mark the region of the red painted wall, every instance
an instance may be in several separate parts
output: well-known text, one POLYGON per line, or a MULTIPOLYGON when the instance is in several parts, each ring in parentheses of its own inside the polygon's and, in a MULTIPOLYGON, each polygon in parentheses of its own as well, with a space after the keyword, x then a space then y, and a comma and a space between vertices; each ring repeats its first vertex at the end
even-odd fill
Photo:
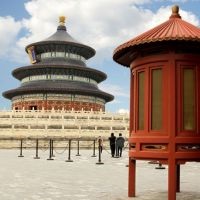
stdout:
POLYGON ((61 109, 68 110, 72 110, 72 108, 76 111, 82 110, 89 111, 92 109, 94 110, 92 111, 101 111, 99 110, 105 111, 105 106, 93 103, 83 102, 77 102, 59 101, 53 101, 47 100, 49 101, 36 100, 38 101, 27 101, 15 103, 12 104, 12 108, 22 110, 20 109, 30 110, 30 107, 33 106, 37 106, 37 110, 42 110, 43 107, 45 111, 46 110, 53 110, 51 109, 58 110, 63 110, 61 109))
POLYGON ((130 157, 138 159, 153 159, 167 162, 167 159, 171 157, 175 157, 178 163, 183 161, 200 160, 200 155, 198 150, 187 149, 189 150, 182 150, 190 145, 198 145, 200 142, 200 127, 199 129, 200 120, 200 57, 190 54, 178 54, 172 51, 168 53, 150 56, 140 57, 132 62, 130 67, 131 69, 131 89, 130 132, 130 136, 129 141, 132 147, 129 153, 130 157), (183 84, 181 81, 181 71, 183 67, 194 67, 196 75, 196 90, 195 88, 196 103, 195 107, 196 113, 196 128, 192 131, 184 131, 182 127, 183 112, 182 99, 183 95, 182 92, 183 84), (152 81, 151 76, 151 69, 162 68, 162 130, 151 130, 151 85, 152 81), (138 73, 142 71, 145 73, 145 78, 144 91, 145 95, 144 106, 144 130, 138 130, 137 126, 138 122, 138 73), (159 149, 144 148, 147 146, 161 147, 159 149))

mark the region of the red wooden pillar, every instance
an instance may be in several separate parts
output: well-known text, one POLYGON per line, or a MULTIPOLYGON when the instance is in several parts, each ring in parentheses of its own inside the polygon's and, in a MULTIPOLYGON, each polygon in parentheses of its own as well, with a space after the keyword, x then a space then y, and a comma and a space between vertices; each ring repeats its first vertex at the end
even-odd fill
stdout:
POLYGON ((136 195, 136 160, 129 158, 129 173, 128 188, 128 196, 131 197, 135 197, 136 195))
POLYGON ((170 98, 169 99, 169 110, 170 108, 169 115, 169 124, 168 129, 169 127, 169 134, 168 132, 169 138, 169 147, 168 166, 168 200, 176 200, 176 190, 177 180, 176 171, 175 148, 176 127, 176 88, 174 87, 176 84, 176 70, 175 55, 173 50, 169 52, 169 55, 168 59, 169 67, 168 65, 169 71, 168 78, 170 98))
POLYGON ((176 200, 176 176, 177 178, 176 174, 177 170, 176 172, 176 166, 175 159, 172 158, 172 160, 170 157, 168 167, 168 200, 176 200))

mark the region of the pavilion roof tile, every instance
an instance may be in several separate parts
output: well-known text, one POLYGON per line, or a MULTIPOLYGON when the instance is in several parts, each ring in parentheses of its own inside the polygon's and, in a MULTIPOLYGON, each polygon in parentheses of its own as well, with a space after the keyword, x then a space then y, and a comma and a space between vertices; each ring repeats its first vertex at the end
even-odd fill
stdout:
POLYGON ((169 19, 165 22, 159 25, 128 41, 117 47, 114 52, 114 57, 113 55, 114 60, 117 60, 118 55, 120 54, 127 48, 138 46, 146 43, 150 43, 164 41, 172 41, 176 40, 183 41, 196 41, 200 42, 200 29, 197 27, 181 19, 181 17, 178 12, 179 10, 178 6, 174 6, 172 9, 172 14, 169 19))

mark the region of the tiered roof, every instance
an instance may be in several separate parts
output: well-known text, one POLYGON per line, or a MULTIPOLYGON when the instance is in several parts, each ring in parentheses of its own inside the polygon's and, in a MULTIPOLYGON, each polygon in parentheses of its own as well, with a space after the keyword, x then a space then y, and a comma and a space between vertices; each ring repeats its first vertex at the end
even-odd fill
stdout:
MULTIPOLYGON (((106 74, 98 70, 91 68, 87 67, 85 63, 81 61, 74 59, 68 58, 64 59, 60 57, 56 58, 52 57, 54 58, 49 58, 44 61, 43 60, 39 60, 31 65, 22 67, 15 69, 12 73, 14 77, 20 80, 29 76, 52 74, 72 75, 89 78, 99 83, 107 78, 106 74)), ((107 102, 111 101, 114 99, 113 95, 107 93, 100 90, 97 85, 86 82, 77 81, 69 80, 36 80, 38 81, 33 81, 22 83, 20 87, 10 90, 4 92, 3 96, 10 99, 18 95, 40 93, 53 93, 72 94, 76 94, 89 95, 102 98, 107 102)), ((95 50, 92 48, 77 41, 67 33, 67 30, 65 24, 65 17, 60 17, 60 23, 58 27, 56 32, 48 38, 39 42, 33 43, 26 47, 26 51, 28 52, 28 49, 33 47, 36 55, 39 54, 56 51, 74 53, 72 54, 83 56, 86 60, 95 55, 95 50)))

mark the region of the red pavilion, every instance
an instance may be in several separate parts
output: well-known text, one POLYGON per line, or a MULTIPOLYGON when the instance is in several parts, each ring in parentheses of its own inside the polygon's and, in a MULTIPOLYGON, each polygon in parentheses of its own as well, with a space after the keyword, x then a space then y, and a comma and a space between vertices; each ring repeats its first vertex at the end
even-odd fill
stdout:
POLYGON ((183 20, 179 14, 179 10, 178 6, 174 6, 169 20, 129 41, 116 48, 114 52, 113 59, 120 64, 130 68, 131 76, 130 119, 130 136, 129 141, 130 145, 129 156, 129 196, 133 198, 136 194, 135 192, 136 172, 136 160, 153 160, 168 165, 168 200, 176 200, 176 192, 180 192, 180 165, 184 164, 187 162, 200 161, 200 29, 183 20))

